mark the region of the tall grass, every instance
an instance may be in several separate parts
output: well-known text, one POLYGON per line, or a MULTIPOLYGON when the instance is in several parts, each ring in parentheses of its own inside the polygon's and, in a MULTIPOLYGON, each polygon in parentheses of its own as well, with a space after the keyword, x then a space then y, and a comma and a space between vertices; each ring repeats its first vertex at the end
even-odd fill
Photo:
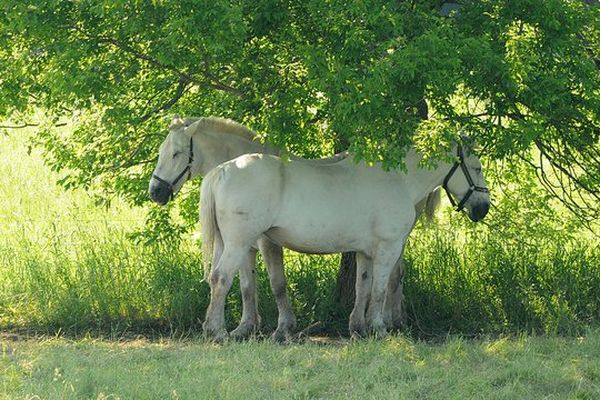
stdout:
MULTIPOLYGON (((90 198, 80 191, 64 192, 53 183, 58 177, 44 166, 38 153, 26 154, 26 135, 0 137, 0 304, 0 329, 23 329, 50 332, 146 333, 153 332, 180 334, 199 331, 209 297, 208 285, 203 281, 200 247, 188 236, 178 248, 135 245, 127 234, 143 225, 144 210, 131 208, 117 202, 110 209, 98 209, 90 198)), ((417 228, 407 247, 405 288, 410 330, 418 336, 434 336, 451 332, 469 335, 518 332, 577 333, 587 325, 597 325, 600 320, 600 251, 592 241, 564 240, 555 235, 528 243, 481 231, 451 230, 445 222, 429 229, 417 228)), ((287 253, 286 270, 292 302, 301 329, 308 327, 330 333, 346 333, 348 313, 336 304, 334 295, 339 256, 308 256, 287 253)), ((263 267, 259 273, 259 305, 265 332, 274 329, 278 315, 263 267)), ((227 303, 228 323, 232 329, 242 312, 237 282, 227 303)))
POLYGON ((508 247, 501 236, 490 235, 465 237, 433 229, 413 236, 407 254, 406 294, 412 327, 424 334, 436 334, 453 331, 462 333, 507 332, 521 331, 551 333, 576 333, 587 324, 597 324, 600 319, 600 253, 597 247, 588 247, 589 243, 562 242, 550 237, 544 241, 540 240, 535 247, 508 247))

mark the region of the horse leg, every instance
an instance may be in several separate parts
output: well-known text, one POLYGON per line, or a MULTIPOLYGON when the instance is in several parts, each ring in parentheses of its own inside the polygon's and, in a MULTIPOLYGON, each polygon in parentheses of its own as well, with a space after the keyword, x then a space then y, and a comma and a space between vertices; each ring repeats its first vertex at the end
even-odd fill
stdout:
POLYGON ((372 260, 362 253, 356 253, 357 270, 355 288, 356 295, 355 300, 354 307, 350 315, 349 322, 349 330, 352 336, 364 337, 367 333, 367 329, 365 321, 365 312, 370 295, 373 275, 372 260))
POLYGON ((278 309, 278 323, 277 328, 272 335, 272 339, 278 342, 283 342, 289 339, 291 333, 296 327, 296 319, 289 302, 286 279, 284 274, 283 257, 283 251, 281 247, 276 245, 267 238, 261 237, 258 241, 258 246, 267 267, 269 273, 270 285, 276 301, 278 309))
POLYGON ((406 320, 406 314, 404 304, 403 286, 404 272, 404 266, 403 257, 401 256, 397 261, 391 273, 388 285, 384 309, 384 318, 387 328, 401 328, 405 326, 406 320))
POLYGON ((238 326, 229 334, 232 338, 239 340, 247 338, 250 334, 258 329, 260 325, 260 316, 258 312, 257 299, 258 301, 256 286, 256 250, 251 249, 248 259, 248 265, 240 269, 240 287, 242 295, 242 302, 243 308, 241 320, 238 326))
POLYGON ((403 291, 404 285, 405 271, 403 255, 402 257, 401 255, 396 266, 396 274, 395 281, 397 285, 392 306, 392 326, 398 329, 405 328, 407 324, 407 312, 404 293, 403 291))
POLYGON ((250 249, 242 247, 232 248, 226 245, 217 265, 212 271, 210 275, 211 299, 207 309, 205 322, 203 324, 204 333, 218 341, 221 341, 227 338, 227 332, 225 326, 224 308, 227 294, 231 286, 235 273, 241 268, 247 268, 249 263, 248 259, 251 255, 250 249))
POLYGON ((373 258, 373 278, 369 308, 367 314, 367 318, 372 332, 379 338, 385 337, 387 333, 383 310, 390 276, 395 265, 403 250, 405 238, 402 238, 401 242, 397 242, 392 246, 381 246, 373 258))
MULTIPOLYGON (((404 265, 403 251, 395 265, 389 283, 385 306, 385 321, 388 328, 395 328, 400 329, 406 327, 407 317, 403 291, 405 270, 404 265)), ((426 207, 433 207, 433 210, 426 211, 430 218, 436 206, 434 191, 423 200, 418 203, 415 207, 417 218, 415 218, 408 234, 413 230, 418 218, 423 212, 426 207)), ((438 201, 439 199, 439 190, 438 192, 438 201)))

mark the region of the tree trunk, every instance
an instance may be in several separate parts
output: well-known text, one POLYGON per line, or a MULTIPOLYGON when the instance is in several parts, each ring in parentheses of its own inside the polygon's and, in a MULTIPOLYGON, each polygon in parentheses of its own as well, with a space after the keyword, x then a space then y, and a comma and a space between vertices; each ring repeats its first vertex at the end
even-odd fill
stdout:
POLYGON ((354 304, 355 294, 356 268, 357 270, 356 261, 356 253, 352 252, 342 253, 342 255, 337 280, 337 285, 336 290, 337 300, 341 307, 349 313, 352 309, 354 304))

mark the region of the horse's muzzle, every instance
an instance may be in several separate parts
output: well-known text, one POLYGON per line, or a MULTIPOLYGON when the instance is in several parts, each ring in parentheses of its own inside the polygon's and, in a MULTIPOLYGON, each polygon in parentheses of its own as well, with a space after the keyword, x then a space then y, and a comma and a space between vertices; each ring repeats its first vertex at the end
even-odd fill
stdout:
POLYGON ((162 206, 169 202, 173 195, 172 188, 159 182, 156 184, 151 186, 149 190, 149 194, 151 199, 158 204, 162 206))
POLYGON ((481 220, 486 216, 488 212, 490 207, 490 203, 488 202, 479 202, 470 209, 469 216, 472 221, 476 222, 481 220))

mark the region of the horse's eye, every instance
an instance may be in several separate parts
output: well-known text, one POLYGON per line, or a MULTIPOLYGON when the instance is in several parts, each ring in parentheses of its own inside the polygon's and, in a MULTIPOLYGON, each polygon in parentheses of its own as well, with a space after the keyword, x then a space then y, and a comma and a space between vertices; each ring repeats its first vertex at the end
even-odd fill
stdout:
POLYGON ((175 152, 173 155, 173 159, 177 157, 177 156, 181 154, 181 152, 179 151, 175 152))
POLYGON ((475 168, 476 173, 481 174, 482 170, 481 168, 475 168))

